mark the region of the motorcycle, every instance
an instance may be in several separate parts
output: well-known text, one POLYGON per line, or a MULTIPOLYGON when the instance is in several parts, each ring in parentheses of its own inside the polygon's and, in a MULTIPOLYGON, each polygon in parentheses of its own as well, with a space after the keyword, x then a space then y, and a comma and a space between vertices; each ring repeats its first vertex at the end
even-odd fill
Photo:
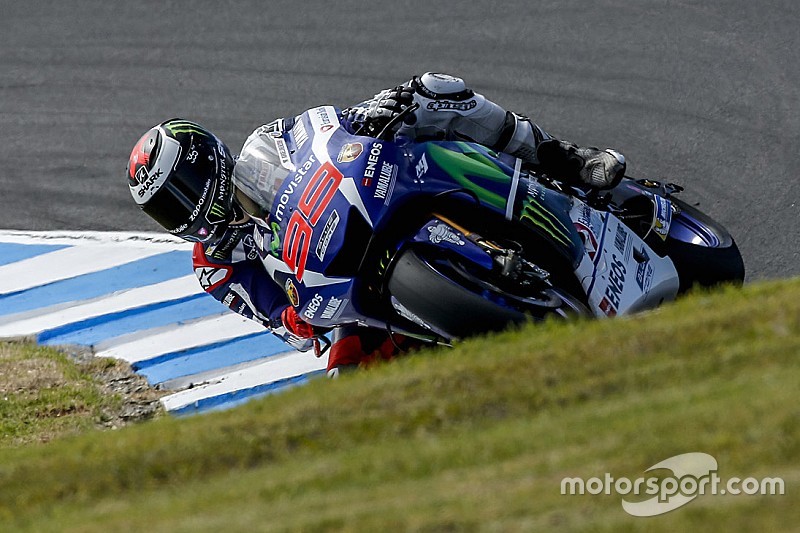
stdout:
POLYGON ((291 123, 264 129, 261 143, 243 151, 234 170, 237 198, 257 222, 254 238, 267 275, 277 281, 300 316, 322 332, 346 323, 378 328, 433 343, 443 343, 530 320, 538 321, 552 317, 624 315, 655 307, 697 285, 708 286, 726 282, 742 283, 745 264, 733 238, 720 224, 674 195, 683 189, 675 184, 625 177, 616 188, 604 192, 569 185, 524 167, 520 159, 473 143, 458 141, 413 142, 383 133, 376 138, 351 134, 341 126, 334 107, 323 106, 306 111, 291 123), (285 174, 285 180, 271 180, 264 159, 285 174))

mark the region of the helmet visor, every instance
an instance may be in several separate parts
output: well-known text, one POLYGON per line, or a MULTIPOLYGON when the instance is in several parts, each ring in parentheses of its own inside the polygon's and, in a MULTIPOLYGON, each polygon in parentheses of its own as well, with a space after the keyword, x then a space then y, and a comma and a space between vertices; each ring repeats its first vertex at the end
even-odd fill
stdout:
POLYGON ((178 187, 171 183, 166 183, 142 208, 144 212, 170 232, 189 221, 196 206, 196 199, 199 195, 187 195, 183 187, 178 187))

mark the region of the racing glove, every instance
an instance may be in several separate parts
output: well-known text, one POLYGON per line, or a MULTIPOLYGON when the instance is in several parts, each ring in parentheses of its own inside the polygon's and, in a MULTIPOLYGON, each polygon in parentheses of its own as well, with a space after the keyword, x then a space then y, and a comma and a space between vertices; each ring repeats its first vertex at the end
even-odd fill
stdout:
POLYGON ((289 332, 298 337, 305 339, 309 339, 314 337, 315 333, 312 325, 306 322, 300 317, 292 306, 287 306, 281 314, 281 321, 286 329, 289 332))
POLYGON ((554 139, 547 139, 538 144, 536 154, 540 167, 556 179, 567 181, 577 181, 597 189, 607 189, 615 187, 623 178, 626 168, 625 156, 612 149, 600 150, 593 147, 579 147, 575 144, 554 139))
MULTIPOLYGON (((387 124, 414 103, 414 88, 401 86, 385 90, 377 94, 370 100, 344 111, 345 116, 353 123, 357 124, 356 133, 361 135, 376 136, 385 128, 387 124)), ((414 114, 409 114, 404 120, 415 120, 414 114)))

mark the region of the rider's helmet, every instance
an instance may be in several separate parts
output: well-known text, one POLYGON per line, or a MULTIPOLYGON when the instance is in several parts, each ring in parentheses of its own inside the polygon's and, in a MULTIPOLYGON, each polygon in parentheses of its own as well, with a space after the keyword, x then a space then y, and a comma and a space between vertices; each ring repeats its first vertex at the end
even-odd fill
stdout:
POLYGON ((168 231, 189 241, 206 242, 222 236, 230 223, 236 216, 232 204, 233 197, 231 179, 234 164, 234 160, 228 148, 214 135, 198 124, 181 119, 171 119, 152 128, 141 137, 131 153, 127 169, 127 175, 130 192, 140 208, 168 231))

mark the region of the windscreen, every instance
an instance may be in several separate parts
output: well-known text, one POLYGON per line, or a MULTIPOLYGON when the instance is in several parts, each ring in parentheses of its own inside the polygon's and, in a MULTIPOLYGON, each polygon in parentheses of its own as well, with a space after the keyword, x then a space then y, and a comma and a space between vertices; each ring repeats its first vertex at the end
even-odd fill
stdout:
POLYGON ((233 182, 236 188, 236 198, 244 209, 252 216, 264 219, 270 212, 276 196, 280 193, 285 179, 290 172, 281 165, 274 139, 267 132, 256 132, 248 138, 235 164, 233 174, 233 182))

